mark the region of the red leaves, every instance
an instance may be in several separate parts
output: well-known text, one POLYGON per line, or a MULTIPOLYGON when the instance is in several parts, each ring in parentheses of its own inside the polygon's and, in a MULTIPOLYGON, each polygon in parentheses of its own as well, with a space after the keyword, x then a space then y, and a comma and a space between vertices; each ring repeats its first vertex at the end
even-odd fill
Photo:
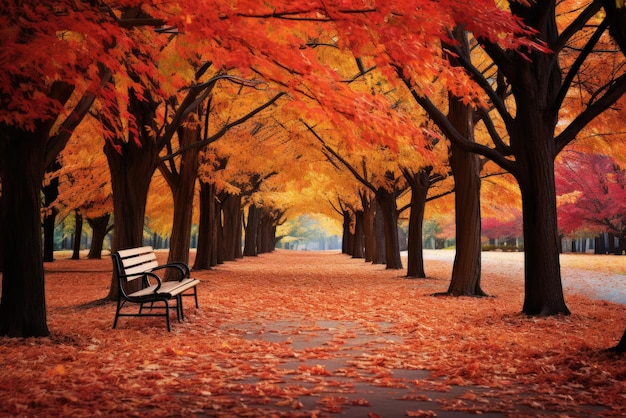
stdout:
POLYGON ((483 283, 497 298, 435 298, 428 295, 440 290, 449 274, 449 263, 426 260, 431 280, 404 280, 399 273, 333 253, 295 253, 282 251, 218 266, 215 270, 194 273, 201 279, 199 311, 187 305, 185 321, 164 332, 162 319, 124 318, 115 331, 111 327, 115 305, 90 303, 106 295, 110 278, 110 260, 62 260, 46 265, 51 338, 37 339, 0 339, 0 390, 3 394, 0 415, 142 415, 307 416, 324 416, 334 412, 367 416, 445 416, 444 410, 512 413, 521 405, 529 415, 543 414, 583 415, 601 412, 618 415, 626 413, 622 395, 626 389, 626 359, 602 352, 616 343, 623 330, 623 306, 571 296, 572 317, 530 318, 518 314, 522 281, 508 260, 502 273, 484 272, 483 283), (71 299, 65 290, 72 286, 71 299), (584 405, 598 405, 592 411, 584 405))

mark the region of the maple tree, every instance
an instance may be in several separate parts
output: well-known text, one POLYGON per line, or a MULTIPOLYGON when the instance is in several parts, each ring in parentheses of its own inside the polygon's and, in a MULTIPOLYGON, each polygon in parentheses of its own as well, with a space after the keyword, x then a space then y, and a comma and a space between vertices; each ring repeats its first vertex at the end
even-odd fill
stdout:
POLYGON ((563 298, 558 259, 559 247, 556 219, 556 196, 554 182, 554 158, 587 123, 617 100, 626 87, 624 76, 616 74, 608 88, 588 97, 589 103, 578 115, 572 115, 568 127, 556 132, 558 112, 562 106, 576 74, 597 43, 606 26, 600 25, 594 35, 577 41, 585 46, 563 79, 558 60, 551 58, 561 56, 564 47, 589 19, 593 19, 602 5, 595 1, 582 11, 566 30, 557 31, 555 3, 547 1, 531 5, 511 4, 512 12, 537 31, 537 38, 543 40, 552 53, 529 51, 530 59, 516 52, 507 52, 483 39, 477 38, 505 78, 494 87, 474 67, 470 61, 462 61, 463 65, 488 96, 492 104, 505 122, 509 139, 507 144, 492 130, 494 146, 489 148, 466 140, 447 123, 443 116, 427 99, 422 100, 432 116, 437 118, 446 135, 466 148, 489 157, 515 176, 521 188, 523 206, 526 265, 526 290, 523 311, 529 314, 546 315, 569 312, 563 298), (515 116, 511 114, 506 104, 497 94, 497 86, 509 89, 515 100, 515 116), (546 21, 536 19, 539 15, 546 16, 546 21))
POLYGON ((559 204, 559 226, 567 234, 572 233, 584 227, 598 233, 603 232, 609 232, 620 238, 620 249, 625 248, 624 243, 626 239, 626 172, 615 159, 606 155, 585 153, 574 151, 568 151, 563 157, 563 161, 557 167, 556 175, 559 204))
POLYGON ((3 297, 0 303, 0 335, 19 336, 43 336, 49 333, 46 321, 43 263, 40 234, 40 193, 45 170, 54 161, 69 139, 72 132, 88 112, 97 95, 105 94, 112 74, 120 69, 120 63, 109 53, 114 42, 123 50, 125 34, 115 20, 108 18, 90 3, 64 1, 49 5, 29 1, 3 3, 0 16, 3 34, 0 46, 1 59, 5 66, 0 84, 2 88, 2 104, 0 116, 0 176, 2 183, 2 197, 0 201, 0 219, 3 241, 3 297))
MULTIPOLYGON (((600 97, 577 116, 571 116, 572 124, 554 137, 559 107, 570 98, 560 86, 558 62, 552 56, 560 57, 565 44, 600 7, 600 2, 591 2, 565 30, 557 31, 554 2, 542 1, 531 5, 511 4, 512 14, 485 0, 468 4, 448 1, 411 3, 403 2, 371 3, 362 7, 336 2, 255 2, 244 0, 225 3, 200 1, 155 3, 107 14, 106 6, 80 2, 48 6, 28 5, 22 9, 12 4, 2 18, 7 35, 2 42, 3 62, 14 63, 3 76, 2 150, 0 168, 2 187, 2 236, 15 237, 18 231, 28 246, 39 241, 39 192, 44 171, 62 149, 73 130, 99 95, 102 99, 97 108, 107 132, 106 153, 110 164, 116 219, 114 249, 141 244, 146 198, 154 169, 175 157, 161 154, 180 131, 189 116, 209 95, 207 78, 183 92, 175 102, 170 102, 192 78, 200 79, 209 67, 218 72, 235 70, 244 78, 259 76, 289 92, 291 110, 312 126, 330 128, 342 133, 345 144, 368 150, 395 150, 407 137, 425 155, 423 130, 406 117, 399 117, 386 97, 352 88, 339 71, 321 61, 312 47, 320 37, 365 62, 371 61, 391 80, 400 70, 445 134, 464 150, 482 153, 515 174, 524 195, 524 231, 527 244, 527 284, 524 311, 533 314, 568 312, 562 297, 555 247, 556 215, 552 160, 585 124, 615 101, 625 83, 619 70, 601 97, 583 91, 584 100, 600 97), (496 142, 493 149, 466 139, 427 98, 432 88, 433 76, 455 96, 481 107, 487 99, 500 116, 510 137, 507 143, 490 130, 496 142), (509 98, 502 99, 459 50, 448 29, 461 25, 485 48, 504 77, 494 80, 515 98, 515 107, 509 98), (165 73, 161 53, 174 44, 184 66, 165 73), (142 22, 170 27, 155 33, 152 29, 124 29, 142 22), (440 50, 441 40, 460 61, 453 67, 440 50), (33 61, 40 65, 20 65, 30 51, 37 51, 33 61), (28 200, 15 188, 28 178, 28 200), (535 18, 546 13, 548 25, 541 27, 535 18), (75 110, 71 117, 57 122, 70 107, 75 110), (320 32, 320 25, 331 26, 334 34, 320 32), (552 54, 527 36, 546 43, 552 54), (14 160, 33 162, 17 167, 14 160), (27 13, 30 20, 19 19, 20 13, 27 13), (553 144, 547 150, 535 144, 553 144), (549 100, 556 105, 546 109, 549 100), (5 222, 18 217, 20 222, 5 222)), ((24 245, 15 250, 5 242, 1 245, 5 267, 3 279, 3 301, 0 307, 0 333, 12 335, 47 335, 40 244, 35 245, 35 261, 24 245), (12 325, 8 318, 12 313, 35 312, 34 319, 21 317, 12 325), (28 297, 29 307, 17 306, 28 297)), ((575 74, 595 42, 595 35, 588 36, 590 48, 579 48, 581 60, 574 60, 569 74, 575 74)), ((612 20, 618 11, 606 6, 612 33, 620 42, 612 20)), ((388 216, 394 217, 395 196, 386 199, 388 216)), ((400 180, 395 172, 386 170, 387 180, 400 180)), ((566 76, 562 87, 569 87, 573 77, 566 76)), ((234 218, 239 219, 239 206, 233 204, 234 218)), ((607 25, 601 24, 596 34, 600 35, 607 25)))
MULTIPOLYGON (((92 229, 91 244, 87 258, 101 258, 104 238, 114 226, 109 224, 113 208, 113 199, 108 166, 102 148, 104 141, 97 127, 97 122, 93 117, 87 116, 72 136, 64 150, 60 154, 58 160, 62 167, 53 175, 60 179, 59 188, 59 194, 54 204, 58 210, 60 217, 65 217, 76 211, 83 217, 92 229)), ((80 234, 80 229, 77 225, 76 234, 80 234)))

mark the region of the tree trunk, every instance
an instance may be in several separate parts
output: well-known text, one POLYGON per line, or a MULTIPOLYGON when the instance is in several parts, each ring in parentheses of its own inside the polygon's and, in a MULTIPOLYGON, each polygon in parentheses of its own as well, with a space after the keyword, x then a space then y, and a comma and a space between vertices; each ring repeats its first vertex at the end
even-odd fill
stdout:
MULTIPOLYGON (((481 182, 480 177, 480 161, 478 155, 463 150, 452 142, 450 148, 450 164, 455 183, 455 213, 456 235, 456 251, 450 285, 446 294, 456 296, 486 296, 480 287, 481 271, 481 226, 480 193, 481 182)), ((474 142, 475 134, 474 112, 471 106, 465 104, 458 98, 450 94, 448 98, 448 118, 458 132, 468 140, 474 142)), ((470 51, 466 32, 461 27, 455 27, 454 32, 455 38, 459 43, 465 56, 469 59, 470 51)), ((451 64, 456 65, 456 57, 449 57, 451 64)))
POLYGON ((228 194, 226 198, 222 200, 223 227, 222 248, 224 261, 234 261, 237 257, 237 247, 241 245, 241 230, 239 225, 241 221, 241 197, 237 195, 228 194))
MULTIPOLYGON (((5 218, 1 218, 0 221, 0 273, 2 273, 4 269, 4 248, 6 244, 5 241, 6 234, 4 233, 3 226, 4 222, 1 220, 5 218)), ((3 204, 2 199, 2 195, 0 192, 0 211, 1 209, 3 204)), ((0 212, 0 217, 4 215, 0 212)), ((1 182, 1 177, 0 179, 0 184, 1 182)))
MULTIPOLYGON (((200 141, 200 129, 196 127, 181 126, 178 130, 178 137, 181 148, 188 147, 180 156, 179 167, 177 171, 175 161, 169 160, 159 165, 160 170, 171 189, 174 202, 174 208, 168 262, 182 262, 188 264, 189 260, 194 195, 199 163, 198 156, 200 147, 189 147, 196 142, 200 141)), ((167 273, 166 278, 170 278, 171 273, 167 273)))
MULTIPOLYGON (((560 267, 554 170, 554 160, 556 156, 555 131, 558 118, 558 110, 555 106, 561 85, 561 71, 556 60, 551 55, 537 52, 528 60, 518 55, 512 55, 514 61, 508 69, 516 105, 516 112, 509 131, 511 150, 515 158, 515 176, 519 184, 522 198, 524 247, 525 251, 525 296, 523 312, 530 315, 570 314, 563 297, 560 267)), ((517 3, 510 3, 511 10, 538 31, 538 38, 550 45, 558 39, 554 2, 531 3, 531 7, 517 3)))
POLYGON ((21 131, 11 127, 0 125, 0 179, 2 186, 2 199, 0 199, 0 219, 3 243, 0 247, 3 251, 4 267, 2 279, 2 297, 0 301, 0 335, 12 337, 40 337, 50 335, 47 325, 43 260, 41 241, 41 190, 45 167, 45 147, 47 136, 41 134, 21 131))
POLYGON ((380 188, 376 194, 376 199, 382 212, 384 223, 385 251, 386 257, 386 269, 403 269, 401 258, 397 228, 398 222, 398 217, 395 192, 380 188))
POLYGON ((352 257, 361 259, 365 257, 365 246, 364 223, 364 212, 361 210, 356 210, 355 213, 354 236, 353 241, 353 248, 352 257))
POLYGON ((404 173, 411 188, 411 201, 409 222, 408 235, 408 242, 407 277, 416 278, 426 278, 424 267, 423 252, 423 224, 427 194, 430 187, 430 169, 423 169, 416 173, 404 173))
POLYGON ((539 315, 570 314, 564 300, 561 277, 559 254, 559 240, 557 222, 556 195, 554 173, 553 147, 554 143, 551 131, 545 131, 546 124, 541 122, 541 116, 533 112, 527 112, 527 107, 518 108, 517 129, 512 135, 512 141, 523 146, 516 154, 517 163, 520 168, 518 178, 522 197, 524 245, 525 251, 525 296, 523 312, 530 315, 539 315))
POLYGON ((88 223, 92 229, 92 239, 90 248, 89 252, 87 256, 88 259, 101 259, 101 255, 103 247, 103 242, 106 236, 110 229, 109 226, 110 214, 106 214, 96 218, 87 218, 88 223))
POLYGON ((239 200, 238 221, 235 227, 236 227, 234 247, 235 259, 243 259, 243 247, 242 243, 243 231, 243 227, 244 213, 241 207, 241 197, 239 200))
POLYGON ((258 256, 257 243, 259 231, 260 223, 260 211, 254 203, 251 203, 248 209, 248 214, 247 223, 245 231, 245 240, 243 256, 258 256))
POLYGON ((203 182, 200 184, 200 208, 198 232, 198 243, 195 261, 193 268, 196 270, 209 269, 217 264, 217 258, 216 254, 217 244, 216 211, 216 204, 215 185, 203 182))
POLYGON ((371 201, 368 197, 362 196, 361 200, 364 208, 364 214, 363 218, 365 242, 365 261, 373 263, 376 258, 376 238, 374 224, 376 211, 376 203, 371 201))
POLYGON ((456 251, 451 280, 447 294, 455 296, 486 296, 481 287, 481 226, 480 193, 481 182, 479 171, 480 162, 477 155, 465 152, 452 144, 450 161, 455 182, 455 210, 456 232, 456 251))
POLYGON ((375 203, 374 226, 374 232, 376 241, 375 248, 375 257, 372 264, 385 264, 386 262, 385 232, 385 222, 383 217, 383 213, 379 203, 377 199, 375 203))
MULTIPOLYGON (((104 148, 110 170, 114 205, 114 213, 115 225, 112 242, 112 251, 142 246, 143 242, 143 232, 145 212, 149 188, 158 160, 158 151, 152 142, 145 143, 140 147, 133 141, 121 143, 119 153, 108 140, 104 148)), ((107 299, 117 300, 118 290, 117 278, 113 277, 107 299)))
POLYGON ((351 217, 350 212, 345 208, 342 212, 343 218, 343 223, 342 246, 342 254, 352 255, 351 235, 350 231, 351 221, 351 217))
POLYGON ((83 224, 83 219, 82 215, 79 210, 75 210, 75 228, 74 235, 73 250, 72 259, 76 260, 80 259, 80 252, 81 240, 83 224))
POLYGON ((260 217, 260 224, 259 231, 257 243, 258 249, 258 254, 271 252, 274 250, 275 242, 275 234, 274 219, 271 214, 266 208, 262 208, 262 213, 260 217))
MULTIPOLYGON (((53 206, 54 202, 58 196, 59 177, 53 177, 48 184, 42 187, 42 192, 44 197, 43 238, 43 258, 44 262, 54 262, 54 234, 56 219, 58 212, 57 208, 53 206)), ((62 168, 59 162, 55 161, 51 166, 47 168, 46 172, 51 173, 62 168)))

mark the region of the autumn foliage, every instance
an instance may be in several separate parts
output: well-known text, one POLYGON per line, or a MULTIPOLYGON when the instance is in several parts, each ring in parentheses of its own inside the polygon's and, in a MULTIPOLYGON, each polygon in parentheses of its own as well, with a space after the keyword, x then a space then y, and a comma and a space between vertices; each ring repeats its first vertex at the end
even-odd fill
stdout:
MULTIPOLYGON (((308 417, 344 413, 361 416, 445 416, 446 412, 501 413, 513 416, 624 416, 625 408, 626 357, 614 357, 603 349, 615 344, 623 327, 623 307, 568 293, 574 315, 534 319, 518 313, 523 282, 520 255, 501 254, 498 267, 486 266, 482 286, 497 297, 488 299, 431 297, 434 292, 445 289, 452 265, 446 261, 427 260, 428 279, 407 281, 400 273, 332 252, 292 252, 283 250, 193 274, 199 279, 200 310, 187 305, 185 322, 174 322, 171 334, 166 332, 163 318, 124 318, 113 331, 114 303, 101 301, 108 288, 111 260, 62 260, 46 264, 51 338, 0 339, 0 416, 91 416, 95 415, 142 416, 261 416, 308 417)), ((580 268, 576 258, 563 258, 564 269, 580 268)), ((583 260, 589 266, 594 255, 583 260)))

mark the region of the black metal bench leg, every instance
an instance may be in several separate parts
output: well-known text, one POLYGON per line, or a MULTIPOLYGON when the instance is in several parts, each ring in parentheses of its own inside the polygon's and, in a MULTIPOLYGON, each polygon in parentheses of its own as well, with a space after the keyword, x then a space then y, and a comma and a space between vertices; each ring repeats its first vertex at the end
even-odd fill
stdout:
POLYGON ((182 294, 178 294, 180 295, 177 295, 177 308, 178 320, 180 321, 184 320, 183 303, 182 294))

